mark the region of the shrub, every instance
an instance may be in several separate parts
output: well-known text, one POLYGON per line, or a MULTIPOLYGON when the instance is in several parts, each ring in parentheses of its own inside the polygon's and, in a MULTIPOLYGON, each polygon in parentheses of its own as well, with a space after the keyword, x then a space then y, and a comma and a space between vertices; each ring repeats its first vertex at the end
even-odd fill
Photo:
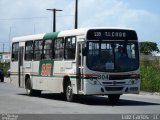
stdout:
POLYGON ((0 68, 3 69, 4 75, 5 76, 7 76, 7 71, 8 71, 10 67, 10 63, 0 63, 0 68))
POLYGON ((147 59, 145 58, 141 60, 141 89, 142 91, 155 92, 160 92, 160 64, 159 59, 155 58, 156 59, 147 59))

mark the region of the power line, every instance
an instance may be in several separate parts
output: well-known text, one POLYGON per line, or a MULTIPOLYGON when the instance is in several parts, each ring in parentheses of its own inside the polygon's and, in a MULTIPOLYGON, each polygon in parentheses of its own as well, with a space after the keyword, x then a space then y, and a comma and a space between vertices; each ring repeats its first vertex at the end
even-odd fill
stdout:
POLYGON ((58 11, 62 11, 64 10, 57 9, 53 8, 55 9, 45 9, 51 11, 52 11, 53 15, 53 32, 57 31, 56 30, 56 12, 58 11))
POLYGON ((49 17, 31 17, 29 18, 12 18, 0 19, 1 20, 20 20, 33 19, 42 19, 51 18, 49 17))
MULTIPOLYGON (((6 18, 0 19, 2 21, 16 20, 24 20, 37 19, 44 19, 53 18, 51 17, 27 17, 29 18, 25 17, 27 18, 6 18)), ((59 15, 61 16, 56 16, 59 17, 70 17, 75 15, 59 15)))

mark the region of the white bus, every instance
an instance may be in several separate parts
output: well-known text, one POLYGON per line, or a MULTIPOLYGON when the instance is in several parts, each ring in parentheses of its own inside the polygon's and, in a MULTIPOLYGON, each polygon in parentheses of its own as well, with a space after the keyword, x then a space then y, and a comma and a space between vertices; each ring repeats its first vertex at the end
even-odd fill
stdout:
POLYGON ((121 94, 131 93, 138 94, 140 90, 139 52, 137 33, 132 29, 112 28, 82 28, 84 29, 79 29, 57 32, 19 37, 13 38, 12 43, 11 73, 11 81, 21 87, 25 88, 28 95, 37 95, 41 94, 41 91, 51 91, 55 92, 64 93, 67 101, 73 101, 77 95, 108 95, 109 100, 114 101, 118 101, 121 94))

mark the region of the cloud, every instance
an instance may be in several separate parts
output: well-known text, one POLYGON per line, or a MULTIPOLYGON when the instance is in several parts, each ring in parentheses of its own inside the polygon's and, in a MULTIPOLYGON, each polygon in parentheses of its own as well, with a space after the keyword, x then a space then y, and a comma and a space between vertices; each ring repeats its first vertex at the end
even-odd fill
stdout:
MULTIPOLYGON (((0 19, 0 32, 2 33, 0 37, 0 41, 8 41, 9 37, 8 38, 10 28, 11 26, 11 37, 18 36, 48 32, 52 31, 52 12, 45 10, 48 8, 53 8, 62 9, 62 12, 57 12, 57 30, 59 31, 69 29, 74 29, 74 17, 75 1, 73 0, 16 0, 0 0, 0 15, 1 13, 0 19), (22 19, 12 19, 14 18, 24 18, 22 19), (2 19, 9 19, 7 20, 1 20, 2 19)), ((79 0, 79 28, 86 27, 127 27, 135 29, 138 33, 140 41, 147 40, 152 40, 157 43, 160 36, 159 37, 160 25, 159 23, 160 19, 160 15, 150 12, 145 9, 135 9, 129 7, 129 2, 127 3, 123 0, 79 0)))
POLYGON ((137 30, 139 37, 140 41, 147 41, 147 40, 151 41, 156 42, 158 43, 159 41, 159 37, 160 37, 157 33, 159 30, 160 32, 160 23, 159 25, 160 16, 156 14, 151 13, 145 10, 140 10, 130 9, 126 11, 123 15, 121 19, 121 25, 125 25, 124 26, 135 28, 133 29, 137 30))
POLYGON ((83 3, 81 2, 80 6, 82 10, 80 10, 80 16, 84 16, 79 18, 82 22, 82 27, 87 25, 92 26, 116 26, 120 23, 117 20, 118 17, 121 17, 122 13, 123 15, 124 7, 126 7, 126 6, 122 1, 118 0, 100 0, 98 2, 94 0, 85 1, 81 0, 83 1, 83 3))
POLYGON ((160 16, 156 14, 150 12, 142 8, 143 9, 134 9, 129 7, 128 3, 126 3, 122 0, 99 0, 98 2, 95 0, 81 0, 80 3, 80 27, 100 26, 118 27, 127 27, 135 29, 138 33, 140 41, 149 40, 156 42, 158 42, 159 37, 160 37, 158 33, 157 35, 157 31, 160 31, 160 26, 159 22, 160 20, 160 16))

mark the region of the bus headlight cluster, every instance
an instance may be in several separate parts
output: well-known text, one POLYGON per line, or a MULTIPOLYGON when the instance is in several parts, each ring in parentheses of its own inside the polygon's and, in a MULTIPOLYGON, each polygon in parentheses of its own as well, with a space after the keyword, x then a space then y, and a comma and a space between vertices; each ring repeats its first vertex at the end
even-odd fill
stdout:
POLYGON ((99 81, 96 80, 98 79, 90 79, 88 80, 90 84, 97 85, 99 85, 99 81))
POLYGON ((139 81, 139 79, 131 79, 129 82, 129 84, 134 85, 132 84, 137 84, 139 81))

